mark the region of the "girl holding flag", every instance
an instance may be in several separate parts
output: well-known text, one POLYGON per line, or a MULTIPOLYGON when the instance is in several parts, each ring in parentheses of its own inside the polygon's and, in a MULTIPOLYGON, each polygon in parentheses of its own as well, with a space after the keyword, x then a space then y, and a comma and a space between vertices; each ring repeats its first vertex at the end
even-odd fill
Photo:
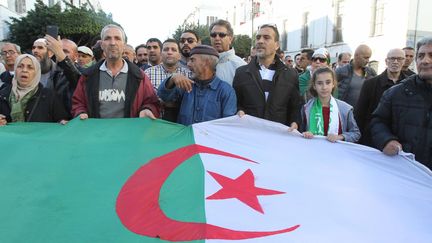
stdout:
POLYGON ((332 94, 337 86, 337 82, 333 70, 327 67, 323 67, 318 69, 313 73, 309 90, 313 98, 308 101, 302 108, 302 116, 303 120, 302 125, 303 136, 306 138, 312 138, 316 135, 326 136, 328 141, 335 142, 339 140, 350 142, 357 142, 361 135, 353 114, 353 107, 346 103, 333 97, 332 94))

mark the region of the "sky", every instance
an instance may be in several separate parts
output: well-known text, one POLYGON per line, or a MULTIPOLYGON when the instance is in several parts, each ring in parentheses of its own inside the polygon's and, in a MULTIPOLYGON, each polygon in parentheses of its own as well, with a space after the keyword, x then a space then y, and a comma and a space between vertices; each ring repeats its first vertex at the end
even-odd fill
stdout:
MULTIPOLYGON (((100 0, 102 8, 106 13, 112 13, 113 17, 113 20, 120 24, 124 29, 128 38, 128 43, 134 46, 145 43, 150 38, 154 37, 158 38, 163 42, 165 39, 170 38, 179 25, 181 25, 185 19, 194 9, 198 5, 203 2, 217 2, 214 0, 189 0, 185 1, 173 0, 157 0, 153 1, 137 0, 100 0)), ((221 0, 218 1, 220 5, 221 0)))

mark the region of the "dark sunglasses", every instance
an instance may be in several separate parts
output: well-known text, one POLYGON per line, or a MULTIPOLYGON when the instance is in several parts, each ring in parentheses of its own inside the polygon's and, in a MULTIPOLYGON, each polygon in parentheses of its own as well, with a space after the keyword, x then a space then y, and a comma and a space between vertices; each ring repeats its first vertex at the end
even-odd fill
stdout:
POLYGON ((210 33, 210 35, 213 39, 214 38, 217 36, 220 36, 218 37, 223 38, 227 36, 227 34, 222 32, 214 32, 210 33))
POLYGON ((315 57, 313 58, 312 59, 313 63, 314 62, 318 60, 322 63, 328 62, 327 61, 327 59, 325 58, 319 57, 315 57))
POLYGON ((193 38, 181 38, 180 41, 180 43, 184 43, 189 42, 187 43, 191 44, 195 42, 197 41, 193 38))

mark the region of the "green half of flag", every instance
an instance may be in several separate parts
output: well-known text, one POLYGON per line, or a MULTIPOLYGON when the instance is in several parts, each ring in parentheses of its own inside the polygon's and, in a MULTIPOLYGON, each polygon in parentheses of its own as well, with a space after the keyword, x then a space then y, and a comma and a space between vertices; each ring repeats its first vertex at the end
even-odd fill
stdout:
MULTIPOLYGON (((85 121, 73 120, 66 125, 34 123, 18 123, 0 127, 0 190, 1 194, 0 207, 0 242, 148 242, 166 242, 156 237, 147 237, 132 232, 123 225, 116 212, 116 200, 123 186, 133 174, 152 159, 161 156, 177 149, 194 143, 192 128, 157 120, 153 121, 148 119, 112 119, 96 120, 90 119, 85 121)), ((203 167, 197 154, 180 165, 163 184, 158 202, 166 217, 180 221, 205 223, 203 167)))

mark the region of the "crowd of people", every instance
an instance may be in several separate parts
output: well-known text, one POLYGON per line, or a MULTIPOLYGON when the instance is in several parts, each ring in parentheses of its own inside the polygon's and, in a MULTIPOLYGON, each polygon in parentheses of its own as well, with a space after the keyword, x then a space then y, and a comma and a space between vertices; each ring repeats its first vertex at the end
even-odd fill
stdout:
POLYGON ((368 65, 372 52, 371 48, 363 44, 357 47, 354 53, 339 53, 337 63, 331 65, 329 52, 326 48, 304 49, 293 57, 283 55, 279 45, 279 33, 276 25, 266 24, 260 26, 256 34, 255 45, 247 62, 236 55, 232 45, 234 34, 231 24, 224 20, 218 20, 209 27, 211 45, 201 45, 201 36, 192 30, 184 30, 179 41, 170 38, 162 42, 156 38, 151 38, 144 44, 134 47, 126 43, 126 34, 122 28, 111 23, 101 30, 101 39, 92 48, 76 45, 72 40, 55 38, 48 35, 34 41, 31 54, 22 54, 19 45, 5 42, 1 47, 1 55, 5 69, 0 75, 0 127, 13 122, 59 122, 65 124, 69 119, 148 117, 152 119, 162 119, 187 125, 235 115, 243 116, 247 114, 287 125, 290 130, 298 129, 307 140, 317 136, 325 136, 330 142, 343 141, 358 143, 378 148, 388 155, 395 155, 402 151, 413 153, 418 161, 432 169, 432 37, 425 37, 417 43, 416 49, 410 47, 390 49, 385 60, 386 70, 378 75, 368 65), (415 59, 418 74, 408 68, 415 59))

